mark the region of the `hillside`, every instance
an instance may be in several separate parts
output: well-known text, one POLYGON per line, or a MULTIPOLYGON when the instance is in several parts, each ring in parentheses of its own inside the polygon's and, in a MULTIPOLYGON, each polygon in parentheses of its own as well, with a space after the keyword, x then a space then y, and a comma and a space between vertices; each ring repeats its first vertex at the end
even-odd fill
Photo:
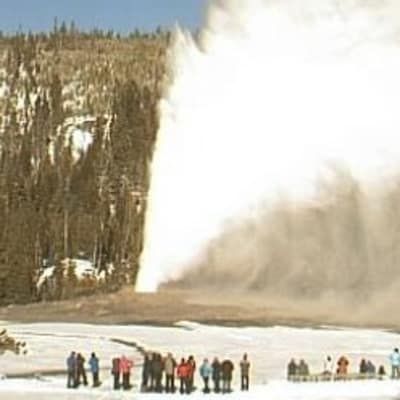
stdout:
POLYGON ((0 304, 23 303, 46 299, 64 299, 91 292, 116 290, 122 285, 135 280, 141 247, 149 174, 148 168, 158 127, 157 108, 165 71, 165 56, 170 34, 160 32, 152 35, 136 33, 122 38, 112 32, 95 31, 88 33, 78 31, 74 25, 68 28, 64 24, 49 34, 23 35, 0 37, 0 304), (78 265, 85 262, 91 267, 77 273, 78 265))

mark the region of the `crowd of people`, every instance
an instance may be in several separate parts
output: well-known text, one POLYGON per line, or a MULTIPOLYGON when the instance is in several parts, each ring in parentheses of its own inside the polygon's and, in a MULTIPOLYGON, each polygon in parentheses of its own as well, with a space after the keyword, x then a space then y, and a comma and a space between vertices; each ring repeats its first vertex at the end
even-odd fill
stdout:
MULTIPOLYGON (((170 352, 164 359, 160 354, 154 353, 145 354, 142 373, 142 391, 147 392, 162 392, 173 393, 178 390, 182 394, 189 394, 195 390, 194 380, 195 382, 196 363, 195 359, 192 355, 186 358, 182 358, 178 364, 170 352), (175 377, 179 382, 178 388, 175 382, 175 377), (165 384, 163 386, 163 375, 165 384)), ((234 363, 229 359, 225 359, 221 361, 216 356, 211 363, 207 357, 205 358, 199 368, 199 374, 203 382, 203 386, 202 390, 206 395, 212 391, 216 393, 228 393, 232 391, 232 383, 234 367, 234 363)), ((241 380, 241 390, 245 391, 249 389, 249 382, 250 364, 247 354, 244 354, 242 359, 239 364, 241 380)))
MULTIPOLYGON (((319 375, 328 379, 339 379, 348 377, 350 363, 349 359, 344 355, 339 357, 335 364, 332 357, 328 355, 323 362, 323 368, 319 375)), ((290 381, 297 381, 300 377, 305 379, 310 376, 310 369, 307 363, 302 359, 297 363, 295 359, 291 359, 287 366, 287 379, 290 381)), ((378 369, 372 361, 362 358, 359 364, 358 370, 356 373, 360 378, 365 377, 377 377, 382 378, 386 376, 386 371, 384 366, 380 365, 378 369)), ((389 357, 392 369, 391 379, 400 379, 400 354, 397 347, 389 357)))
MULTIPOLYGON (((81 353, 77 353, 73 351, 69 356, 66 361, 67 367, 67 388, 78 388, 82 384, 87 387, 88 381, 86 373, 85 363, 85 359, 81 353)), ((99 360, 95 353, 92 353, 88 363, 89 365, 92 376, 93 387, 98 387, 101 383, 99 379, 99 373, 100 369, 99 360)))
MULTIPOLYGON (((158 353, 144 353, 144 359, 142 364, 140 388, 142 392, 173 393, 189 394, 196 390, 195 379, 197 368, 197 364, 193 355, 180 359, 179 363, 170 352, 165 357, 158 353)), ((232 381, 235 368, 234 362, 227 358, 220 361, 217 356, 211 362, 208 358, 204 359, 198 369, 198 373, 202 380, 202 393, 230 393, 232 389, 232 381)), ((131 379, 131 373, 135 363, 124 355, 112 359, 111 366, 111 373, 113 377, 113 390, 128 390, 132 388, 131 379)), ((67 368, 67 388, 78 388, 81 384, 88 386, 88 379, 86 373, 85 359, 83 355, 73 351, 66 360, 67 368)), ((327 380, 336 379, 347 379, 349 372, 350 361, 344 354, 335 362, 331 356, 327 356, 323 362, 323 368, 321 372, 313 375, 323 377, 327 380)), ((310 375, 310 367, 303 358, 298 363, 295 359, 291 359, 287 367, 287 380, 292 381, 306 380, 310 375)), ((377 377, 382 379, 387 375, 383 364, 377 368, 371 360, 362 358, 358 367, 358 371, 355 375, 359 377, 377 377)), ((241 390, 245 391, 249 390, 250 372, 250 363, 245 353, 239 363, 241 390)), ((92 378, 93 388, 102 385, 99 377, 100 367, 99 358, 92 352, 88 365, 92 378)), ((392 379, 400 379, 400 354, 399 349, 395 348, 389 357, 392 379)))
MULTIPOLYGON (((177 362, 170 352, 164 357, 159 353, 146 353, 142 364, 141 387, 141 392, 174 393, 189 394, 196 390, 195 381, 195 375, 197 368, 196 360, 192 355, 177 362)), ((206 357, 198 369, 203 384, 202 391, 206 394, 213 392, 218 393, 230 393, 232 389, 233 372, 235 368, 233 361, 229 359, 220 360, 216 356, 211 363, 206 357)), ((134 364, 132 360, 124 356, 112 358, 111 367, 111 373, 113 377, 113 390, 128 390, 132 388, 131 379, 131 374, 134 364)), ((72 352, 67 359, 67 388, 78 388, 81 384, 88 385, 85 366, 85 359, 81 353, 72 352)), ((241 391, 248 391, 250 382, 250 364, 247 354, 244 354, 239 366, 241 385, 241 391)), ((100 364, 97 355, 93 352, 88 363, 92 375, 93 387, 98 387, 101 383, 99 378, 100 364)))

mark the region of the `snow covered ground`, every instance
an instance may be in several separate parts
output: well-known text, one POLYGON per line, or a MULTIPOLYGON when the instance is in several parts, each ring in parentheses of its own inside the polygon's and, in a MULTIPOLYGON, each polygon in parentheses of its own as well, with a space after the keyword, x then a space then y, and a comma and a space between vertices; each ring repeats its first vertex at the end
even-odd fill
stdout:
MULTIPOLYGON (((128 345, 133 342, 146 348, 163 352, 172 351, 177 358, 194 354, 199 364, 204 357, 231 357, 237 364, 244 352, 248 352, 252 365, 252 389, 247 395, 236 391, 227 398, 233 399, 316 400, 375 399, 400 399, 400 382, 390 381, 375 381, 296 384, 285 382, 286 364, 291 357, 303 358, 309 363, 311 372, 321 372, 323 359, 328 354, 336 358, 343 354, 349 357, 351 370, 356 372, 358 363, 361 358, 371 359, 376 365, 384 364, 388 371, 388 356, 393 347, 400 346, 400 336, 389 332, 369 330, 331 328, 321 329, 277 327, 265 328, 230 328, 200 325, 186 322, 170 328, 146 326, 110 326, 71 324, 0 324, 6 326, 12 335, 28 342, 29 354, 25 356, 16 356, 8 353, 0 359, 0 375, 41 371, 46 370, 55 371, 64 369, 65 359, 71 350, 80 351, 87 357, 93 350, 100 356, 102 369, 101 376, 103 384, 100 388, 69 390, 65 389, 65 377, 54 375, 40 379, 0 379, 0 398, 8 400, 31 399, 58 399, 62 400, 77 399, 158 399, 160 395, 138 393, 141 355, 134 347, 128 345), (132 392, 124 393, 111 391, 110 361, 113 356, 123 354, 132 357, 137 365, 133 378, 134 387, 132 392), (113 339, 128 343, 116 343, 113 339)), ((201 392, 190 395, 195 399, 205 397, 201 392)), ((237 390, 238 378, 236 374, 234 383, 237 390)), ((166 397, 180 397, 180 395, 166 397)), ((214 398, 219 396, 209 395, 214 398)))

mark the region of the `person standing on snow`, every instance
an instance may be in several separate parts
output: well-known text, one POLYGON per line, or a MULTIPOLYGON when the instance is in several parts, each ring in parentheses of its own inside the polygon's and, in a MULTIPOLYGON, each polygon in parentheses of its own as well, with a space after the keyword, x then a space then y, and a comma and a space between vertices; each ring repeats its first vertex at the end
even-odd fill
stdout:
POLYGON ((155 391, 156 386, 156 382, 154 370, 154 366, 156 359, 156 353, 150 353, 149 356, 149 381, 150 385, 149 389, 151 392, 155 391))
POLYGON ((363 358, 360 363, 359 368, 359 373, 362 374, 366 374, 368 372, 367 361, 363 358))
POLYGON ((231 388, 232 375, 234 368, 234 366, 231 360, 227 359, 222 362, 221 366, 222 376, 223 385, 222 390, 223 393, 229 393, 232 391, 231 388))
POLYGON ((165 389, 167 393, 175 393, 175 376, 176 362, 171 353, 168 353, 168 354, 164 362, 164 366, 165 372, 166 382, 165 389))
POLYGON ((93 382, 93 387, 97 387, 100 386, 99 375, 99 360, 95 353, 92 353, 89 361, 90 369, 92 374, 93 382))
POLYGON ((323 364, 323 374, 327 376, 333 376, 334 368, 334 363, 332 357, 328 355, 323 364))
POLYGON ((195 389, 194 384, 194 378, 196 367, 196 363, 194 357, 195 356, 190 355, 187 362, 188 366, 188 382, 189 392, 191 392, 195 389))
POLYGON ((367 360, 367 373, 373 376, 376 374, 376 367, 372 362, 371 360, 367 360))
POLYGON ((287 367, 287 377, 288 381, 294 381, 298 373, 298 366, 295 360, 292 358, 289 363, 287 367))
POLYGON ((221 370, 221 365, 217 357, 215 357, 211 366, 212 366, 212 378, 214 385, 214 392, 219 394, 220 390, 221 370))
POLYGON ((141 392, 145 392, 149 391, 149 384, 151 372, 151 357, 149 353, 146 353, 144 357, 142 371, 142 377, 141 392))
POLYGON ((241 390, 244 391, 248 391, 249 389, 249 377, 250 367, 250 363, 248 360, 248 355, 245 353, 243 356, 243 358, 240 363, 241 379, 241 390))
POLYGON ((347 358, 345 356, 341 356, 337 362, 337 366, 338 366, 337 370, 337 374, 340 375, 347 375, 348 371, 349 362, 347 358))
POLYGON ((212 368, 208 360, 209 359, 204 359, 204 360, 199 370, 201 376, 203 380, 204 384, 203 392, 206 394, 210 393, 209 384, 209 380, 212 375, 212 368))
POLYGON ((380 365, 378 369, 378 377, 380 380, 384 379, 385 375, 386 377, 386 372, 384 366, 382 365, 380 365))
POLYGON ((122 376, 122 386, 124 390, 128 390, 131 389, 130 378, 131 370, 133 366, 133 362, 129 359, 123 355, 120 360, 120 373, 122 376))
POLYGON ((182 358, 180 363, 177 368, 177 375, 180 381, 180 394, 184 394, 185 393, 189 394, 190 392, 188 384, 189 366, 187 362, 186 362, 184 358, 182 358))
POLYGON ((76 352, 72 351, 66 362, 67 366, 67 388, 72 388, 76 387, 76 377, 77 371, 76 352))
POLYGON ((392 371, 391 379, 399 379, 400 377, 400 358, 399 349, 397 348, 395 348, 389 358, 391 363, 392 371))
POLYGON ((153 359, 152 368, 153 375, 155 380, 155 385, 154 390, 159 393, 161 393, 163 389, 162 386, 163 371, 164 367, 162 358, 161 354, 156 354, 153 359))
POLYGON ((308 365, 303 358, 302 360, 301 358, 298 368, 298 375, 304 378, 305 377, 309 375, 309 369, 308 365))
POLYGON ((82 376, 82 381, 85 386, 87 386, 88 385, 86 373, 85 368, 85 359, 81 353, 78 353, 76 360, 77 364, 77 374, 76 387, 80 385, 81 383, 81 378, 82 376))
POLYGON ((112 359, 112 368, 111 372, 113 376, 113 386, 114 390, 116 390, 120 389, 120 376, 121 372, 120 367, 120 358, 116 357, 112 359))

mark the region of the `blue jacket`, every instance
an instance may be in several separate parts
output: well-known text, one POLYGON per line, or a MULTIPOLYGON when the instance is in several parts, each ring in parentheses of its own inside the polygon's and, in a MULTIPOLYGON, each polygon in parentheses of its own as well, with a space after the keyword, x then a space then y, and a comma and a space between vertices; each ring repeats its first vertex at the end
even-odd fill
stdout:
POLYGON ((201 366, 199 371, 202 378, 207 378, 211 377, 213 370, 210 364, 208 363, 203 363, 201 366))
POLYGON ((395 367, 396 367, 400 366, 400 353, 396 352, 393 352, 390 356, 391 365, 395 367))
POLYGON ((99 372, 99 359, 96 357, 91 357, 89 361, 90 368, 92 373, 96 373, 99 372))

